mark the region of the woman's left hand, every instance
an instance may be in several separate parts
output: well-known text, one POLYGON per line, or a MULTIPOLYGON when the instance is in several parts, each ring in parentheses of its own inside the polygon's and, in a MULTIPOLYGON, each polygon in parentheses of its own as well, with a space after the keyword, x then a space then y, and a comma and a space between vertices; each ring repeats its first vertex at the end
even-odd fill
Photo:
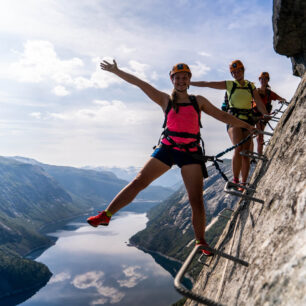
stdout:
POLYGON ((105 60, 102 60, 104 61, 100 63, 100 66, 103 71, 104 70, 115 73, 118 69, 117 64, 115 60, 113 60, 113 64, 110 63, 105 60))

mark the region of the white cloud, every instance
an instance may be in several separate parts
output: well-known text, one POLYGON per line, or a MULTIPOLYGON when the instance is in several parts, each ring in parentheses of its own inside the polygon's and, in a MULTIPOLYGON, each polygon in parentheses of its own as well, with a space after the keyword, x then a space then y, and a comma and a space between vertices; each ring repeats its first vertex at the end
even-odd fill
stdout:
POLYGON ((205 64, 198 61, 196 61, 196 64, 194 64, 190 65, 190 70, 191 68, 192 75, 194 78, 198 78, 203 76, 207 74, 211 69, 210 67, 205 64))
POLYGON ((82 290, 87 289, 92 287, 96 288, 98 294, 104 296, 92 302, 92 305, 103 304, 109 301, 109 303, 113 304, 117 303, 121 301, 125 295, 124 293, 112 287, 104 286, 102 278, 104 277, 104 271, 91 271, 86 273, 78 275, 73 279, 71 283, 77 288, 82 290))
POLYGON ((123 265, 123 272, 126 278, 126 279, 121 280, 117 280, 117 281, 120 285, 120 287, 125 287, 130 288, 135 287, 138 283, 147 278, 148 277, 144 275, 138 271, 135 271, 141 269, 141 267, 139 266, 132 266, 126 267, 128 266, 123 265))
POLYGON ((34 112, 30 113, 30 116, 37 119, 41 119, 42 114, 40 113, 42 112, 34 112))
POLYGON ((56 86, 53 90, 53 92, 56 94, 54 95, 61 96, 66 96, 70 94, 70 92, 63 86, 61 85, 56 86))
POLYGON ((116 100, 110 101, 112 102, 95 100, 94 102, 95 106, 86 108, 82 108, 77 110, 65 113, 50 113, 49 115, 55 119, 75 121, 75 120, 83 122, 94 123, 100 125, 124 126, 137 125, 146 120, 136 112, 138 111, 128 107, 124 102, 116 100))
POLYGON ((36 83, 50 79, 58 83, 64 82, 67 83, 71 82, 71 75, 79 68, 83 66, 82 60, 78 58, 74 58, 67 60, 63 60, 59 59, 54 49, 54 46, 48 41, 27 41, 24 46, 24 51, 20 56, 20 60, 10 65, 8 73, 10 77, 22 82, 36 83))
POLYGON ((129 54, 134 52, 135 51, 137 50, 134 48, 130 48, 124 44, 119 47, 119 51, 123 52, 121 53, 129 54))
POLYGON ((212 55, 206 52, 202 51, 197 53, 202 56, 209 57, 212 55))
POLYGON ((71 278, 71 277, 70 273, 64 272, 63 272, 53 275, 49 282, 49 284, 55 283, 62 282, 71 278))

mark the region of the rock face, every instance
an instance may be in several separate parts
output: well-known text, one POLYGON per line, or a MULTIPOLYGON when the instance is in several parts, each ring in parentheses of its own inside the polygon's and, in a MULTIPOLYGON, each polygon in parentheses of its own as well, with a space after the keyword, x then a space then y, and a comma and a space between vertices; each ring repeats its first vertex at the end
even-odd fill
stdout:
MULTIPOLYGON (((212 260, 209 267, 204 267, 192 291, 225 305, 306 305, 306 232, 305 227, 306 186, 305 124, 306 112, 306 74, 302 80, 289 106, 283 115, 265 152, 268 162, 259 162, 252 176, 252 181, 256 189, 255 197, 264 200, 264 205, 253 201, 240 201, 235 205, 236 212, 231 218, 218 242, 216 247, 225 252, 249 262, 249 267, 245 267, 217 256, 212 260)), ((188 299, 185 305, 196 305, 198 304, 188 299)))
POLYGON ((273 19, 274 41, 274 48, 277 53, 290 57, 292 62, 294 75, 302 77, 306 70, 306 0, 274 0, 273 9, 273 19))

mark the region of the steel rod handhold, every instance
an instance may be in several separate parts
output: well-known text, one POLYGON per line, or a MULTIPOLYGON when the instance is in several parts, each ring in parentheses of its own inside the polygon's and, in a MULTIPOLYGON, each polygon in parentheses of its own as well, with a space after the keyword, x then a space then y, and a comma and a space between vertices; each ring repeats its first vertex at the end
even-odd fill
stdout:
POLYGON ((267 157, 261 154, 255 153, 257 152, 252 152, 244 150, 245 151, 241 151, 240 154, 240 155, 245 156, 256 159, 263 160, 267 160, 267 157))
POLYGON ((216 302, 205 297, 195 293, 190 290, 186 289, 182 284, 181 281, 183 277, 191 263, 193 259, 198 252, 200 250, 204 249, 209 251, 213 253, 228 259, 246 266, 250 265, 248 263, 240 259, 212 248, 206 246, 196 245, 190 253, 178 272, 174 280, 174 286, 177 291, 183 295, 191 299, 203 304, 211 306, 222 306, 222 304, 216 302))
POLYGON ((265 132, 266 131, 257 130, 256 133, 261 134, 268 135, 269 136, 273 136, 273 133, 265 132))

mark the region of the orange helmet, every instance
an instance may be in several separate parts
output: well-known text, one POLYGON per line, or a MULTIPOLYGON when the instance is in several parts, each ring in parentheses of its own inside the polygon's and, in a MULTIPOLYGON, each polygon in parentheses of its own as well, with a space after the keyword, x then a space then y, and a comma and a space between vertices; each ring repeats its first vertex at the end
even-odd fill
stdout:
POLYGON ((268 79, 269 82, 270 78, 270 77, 268 72, 262 72, 259 77, 259 79, 263 78, 264 77, 268 79))
POLYGON ((169 74, 170 74, 171 79, 176 73, 181 72, 188 72, 190 74, 190 78, 192 74, 190 69, 188 65, 183 63, 179 63, 174 66, 173 67, 169 74))
POLYGON ((244 69, 244 67, 243 63, 239 60, 235 60, 231 62, 229 66, 230 72, 232 72, 237 69, 241 68, 244 69))

